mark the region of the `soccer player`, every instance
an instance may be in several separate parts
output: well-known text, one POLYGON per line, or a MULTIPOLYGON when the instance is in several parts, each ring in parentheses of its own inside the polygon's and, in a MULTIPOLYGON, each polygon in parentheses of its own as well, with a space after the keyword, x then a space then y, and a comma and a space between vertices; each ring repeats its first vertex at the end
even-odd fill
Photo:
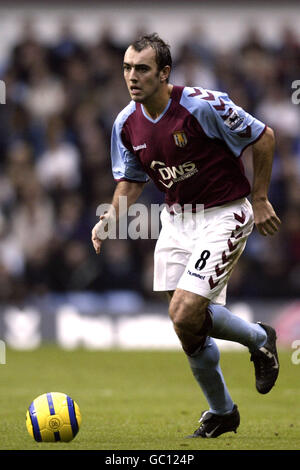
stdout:
POLYGON ((99 255, 103 238, 100 234, 114 216, 120 217, 119 196, 127 196, 128 207, 138 199, 146 182, 151 178, 159 189, 165 193, 166 206, 161 214, 162 227, 154 252, 154 290, 167 292, 169 299, 169 314, 193 373, 209 404, 209 410, 202 413, 199 427, 190 437, 214 438, 226 432, 235 431, 241 422, 238 408, 230 396, 219 363, 219 351, 213 337, 238 342, 249 349, 254 365, 257 391, 263 394, 268 393, 275 384, 279 370, 275 330, 269 325, 248 322, 231 313, 226 307, 226 288, 231 273, 243 250, 254 224, 262 236, 275 235, 281 223, 268 199, 268 193, 274 149, 274 134, 271 128, 259 121, 231 101, 226 93, 204 89, 199 86, 192 87, 176 86, 169 83, 172 61, 169 46, 156 34, 141 37, 130 45, 125 53, 123 66, 125 79, 131 99, 130 103, 117 116, 112 130, 111 151, 113 174, 117 184, 112 200, 111 209, 102 215, 92 231, 92 240, 95 251, 99 255), (188 204, 194 208, 201 203, 205 208, 200 228, 191 215, 183 225, 176 223, 184 213, 177 210, 188 204), (252 190, 244 172, 241 155, 247 146, 252 146, 253 162, 253 177, 252 190), (247 198, 251 193, 251 205, 247 198))

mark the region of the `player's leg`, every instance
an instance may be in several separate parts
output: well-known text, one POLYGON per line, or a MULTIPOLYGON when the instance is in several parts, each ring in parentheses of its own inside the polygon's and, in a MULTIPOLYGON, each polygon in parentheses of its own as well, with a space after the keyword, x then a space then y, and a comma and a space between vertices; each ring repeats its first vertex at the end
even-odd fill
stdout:
MULTIPOLYGON (((225 306, 209 303, 209 299, 197 295, 177 288, 170 304, 170 315, 174 324, 174 328, 182 344, 184 350, 189 357, 194 354, 203 345, 207 335, 216 338, 236 342, 245 346, 249 349, 255 370, 256 386, 257 391, 262 394, 268 393, 273 387, 277 379, 279 371, 279 360, 276 345, 276 331, 271 327, 262 323, 255 323, 247 321, 230 312, 225 306)), ((198 379, 198 383, 202 386, 198 379)))
MULTIPOLYGON (((209 303, 206 299, 178 289, 170 306, 170 314, 174 324, 174 328, 187 354, 191 354, 200 347, 204 341, 207 334, 214 338, 232 341, 243 345, 248 348, 251 354, 251 359, 254 363, 255 369, 257 390, 263 394, 268 393, 273 386, 278 375, 279 366, 276 348, 276 335, 274 331, 270 326, 259 323, 255 323, 247 321, 233 314, 229 309, 224 306, 209 303), (187 297, 189 297, 192 304, 198 311, 194 311, 191 307, 186 314, 184 306, 188 305, 187 297), (189 317, 188 321, 184 320, 187 315, 189 317), (176 307, 176 298, 179 305, 176 307), (211 315, 206 315, 208 311, 211 315)), ((169 299, 171 302, 171 294, 169 294, 169 299)))
POLYGON ((264 394, 268 393, 273 387, 277 379, 279 371, 279 363, 276 345, 276 332, 271 326, 260 323, 255 323, 249 322, 239 317, 228 310, 225 306, 210 304, 208 308, 212 316, 212 327, 210 335, 216 338, 237 342, 247 347, 251 354, 251 360, 254 364, 256 381, 256 387, 258 392, 264 394))
POLYGON ((260 324, 247 321, 240 317, 232 313, 229 309, 224 306, 215 304, 210 304, 208 308, 211 314, 212 320, 212 328, 210 332, 211 336, 217 339, 221 339, 236 342, 245 346, 249 349, 250 352, 257 350, 265 344, 267 340, 267 334, 264 328, 260 324))
POLYGON ((185 352, 189 355, 194 354, 198 349, 202 347, 208 333, 212 326, 211 315, 207 307, 208 307, 210 301, 202 296, 177 288, 173 295, 169 305, 169 314, 173 323, 174 329, 180 341, 185 352))
POLYGON ((232 412, 234 405, 226 386, 219 362, 220 357, 218 348, 214 340, 208 336, 210 330, 212 326, 210 314, 207 308, 209 300, 203 297, 181 289, 176 289, 170 301, 169 312, 171 318, 176 332, 188 359, 192 371, 194 376, 205 396, 210 407, 209 411, 214 414, 225 415, 232 412))
POLYGON ((237 342, 247 347, 251 353, 262 347, 267 342, 267 333, 264 327, 260 324, 247 321, 233 314, 229 309, 224 306, 210 303, 210 300, 198 295, 185 291, 181 289, 177 289, 174 294, 169 293, 170 308, 169 311, 175 330, 182 344, 184 350, 188 353, 193 353, 201 344, 208 333, 214 338, 237 342))
MULTIPOLYGON (((222 306, 209 304, 209 299, 181 289, 177 289, 173 292, 169 292, 168 296, 170 304, 169 311, 176 332, 186 353, 192 372, 204 395, 209 405, 209 410, 203 413, 200 420, 200 425, 190 437, 214 438, 226 432, 235 431, 240 423, 240 416, 237 406, 232 399, 226 385, 219 362, 220 357, 218 348, 212 336, 239 342, 255 352, 266 343, 267 334, 262 326, 248 322, 232 314, 229 310, 222 306)), ((266 387, 266 380, 260 383, 262 394, 266 387)), ((261 365, 262 361, 260 357, 259 375, 263 372, 261 365)), ((273 381, 271 376, 269 384, 273 381)))

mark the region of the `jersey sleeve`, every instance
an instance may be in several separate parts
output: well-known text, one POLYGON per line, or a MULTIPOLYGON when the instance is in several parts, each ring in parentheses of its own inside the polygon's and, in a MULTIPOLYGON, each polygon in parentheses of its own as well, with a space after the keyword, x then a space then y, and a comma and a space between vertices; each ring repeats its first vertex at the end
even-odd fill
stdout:
POLYGON ((245 148, 255 143, 264 132, 267 126, 240 107, 233 102, 226 93, 201 89, 189 88, 186 94, 185 101, 191 105, 192 112, 199 122, 202 128, 207 135, 212 138, 217 138, 225 141, 227 145, 235 156, 239 157, 245 148), (195 101, 191 104, 191 99, 195 101))
POLYGON ((135 155, 123 144, 122 132, 124 121, 127 117, 125 113, 125 116, 119 116, 114 123, 111 136, 111 150, 112 170, 113 176, 116 181, 126 180, 138 182, 146 182, 150 179, 143 169, 141 164, 135 155))

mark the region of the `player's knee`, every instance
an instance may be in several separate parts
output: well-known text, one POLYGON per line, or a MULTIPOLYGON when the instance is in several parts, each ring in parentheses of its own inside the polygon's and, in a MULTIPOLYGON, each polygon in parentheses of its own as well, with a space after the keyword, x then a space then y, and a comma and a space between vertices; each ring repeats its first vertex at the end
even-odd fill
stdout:
POLYGON ((188 318, 184 311, 178 311, 172 318, 173 325, 175 329, 176 332, 180 331, 188 333, 193 333, 194 331, 195 326, 192 321, 188 318))
POLYGON ((170 302, 169 307, 169 315, 174 325, 175 326, 179 328, 183 326, 187 320, 188 313, 187 310, 187 305, 185 301, 178 296, 176 297, 173 296, 170 302))
POLYGON ((200 328, 205 318, 206 314, 206 304, 195 303, 192 299, 184 296, 174 295, 170 303, 169 310, 169 314, 174 326, 176 330, 184 331, 194 333, 200 328))

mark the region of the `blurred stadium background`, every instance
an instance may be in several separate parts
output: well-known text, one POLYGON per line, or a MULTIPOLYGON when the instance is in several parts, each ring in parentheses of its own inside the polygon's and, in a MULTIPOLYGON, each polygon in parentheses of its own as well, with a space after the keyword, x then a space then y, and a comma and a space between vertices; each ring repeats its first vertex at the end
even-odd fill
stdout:
MULTIPOLYGON (((0 337, 10 347, 31 350, 46 341, 54 341, 66 348, 159 347, 179 347, 168 318, 166 301, 161 295, 152 292, 153 251, 156 240, 106 240, 101 257, 95 255, 90 240, 91 230, 96 221, 96 210, 99 203, 110 202, 114 187, 110 163, 110 131, 116 115, 129 101, 121 69, 123 53, 129 42, 142 32, 158 32, 172 46, 174 63, 172 81, 178 84, 195 85, 227 91, 234 101, 275 129, 277 142, 270 194, 270 198, 282 221, 281 232, 274 237, 265 239, 254 231, 228 287, 228 303, 235 312, 253 320, 265 320, 277 326, 281 344, 290 347, 293 340, 300 339, 300 106, 292 103, 292 82, 300 78, 300 7, 295 3, 262 3, 239 2, 239 8, 227 2, 207 6, 204 2, 176 3, 155 2, 139 4, 127 2, 126 6, 112 2, 96 5, 92 2, 65 4, 43 8, 33 4, 0 5, 0 79, 6 83, 6 104, 0 106, 0 337)), ((162 195, 149 183, 140 200, 146 204, 163 202, 162 195)), ((251 155, 246 151, 242 160, 251 179, 251 155)))

